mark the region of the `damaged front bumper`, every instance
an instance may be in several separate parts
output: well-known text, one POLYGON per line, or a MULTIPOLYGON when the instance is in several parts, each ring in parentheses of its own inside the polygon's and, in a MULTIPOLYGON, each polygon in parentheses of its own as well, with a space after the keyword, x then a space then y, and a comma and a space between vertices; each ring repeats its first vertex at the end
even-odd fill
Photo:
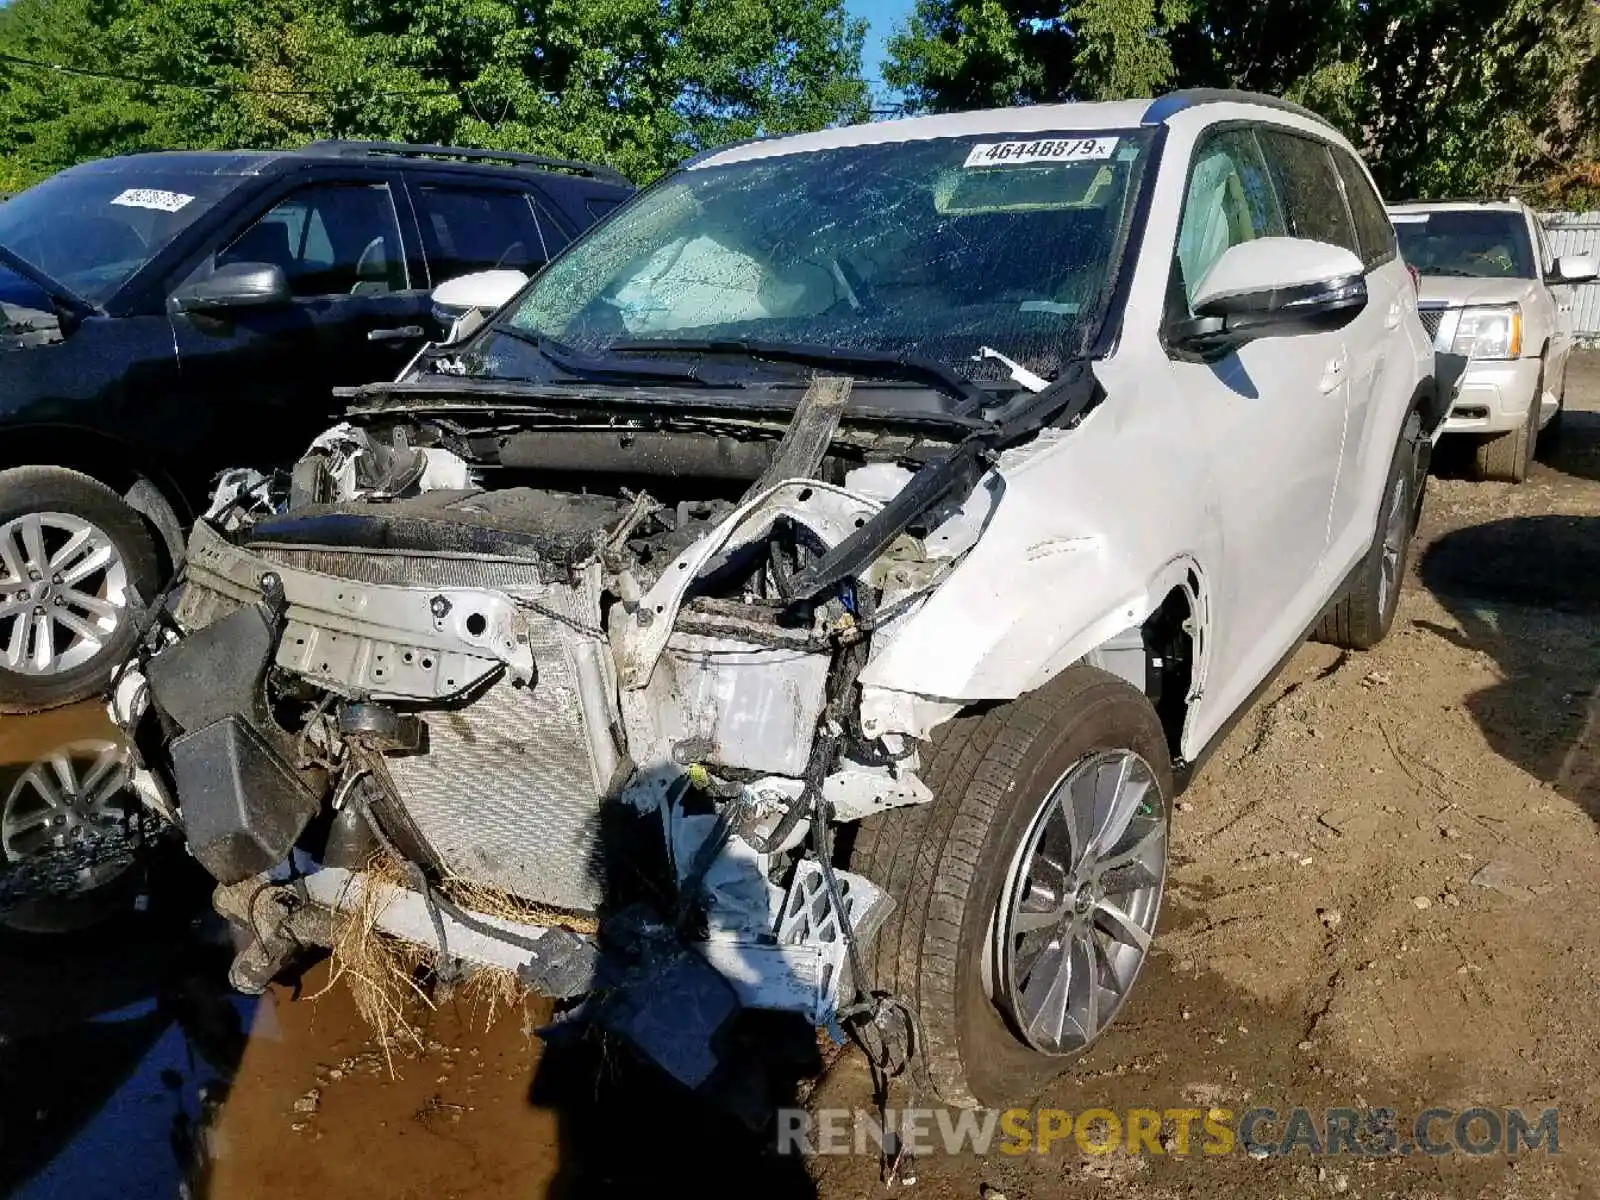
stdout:
MULTIPOLYGON (((522 496, 534 519, 508 518, 509 493, 447 492, 365 510, 292 515, 229 537, 201 521, 190 539, 185 587, 171 630, 122 676, 113 713, 147 754, 143 782, 181 822, 193 854, 219 881, 218 907, 254 935, 233 969, 237 986, 260 991, 300 945, 332 946, 353 912, 376 913, 377 929, 461 966, 514 972, 529 988, 564 999, 603 993, 608 1020, 690 1084, 708 1065, 709 1025, 666 1037, 651 1006, 618 999, 676 989, 707 1022, 740 1006, 788 1011, 825 1026, 854 991, 849 944, 868 941, 892 904, 882 888, 818 860, 818 819, 833 824, 928 799, 911 736, 866 737, 852 680, 869 657, 873 632, 905 617, 976 533, 978 522, 958 512, 934 555, 903 545, 876 565, 872 585, 851 579, 793 620, 794 605, 737 587, 714 596, 706 581, 767 573, 774 537, 803 538, 814 560, 870 524, 909 473, 871 466, 846 486, 787 479, 685 525, 683 507, 648 555, 637 548, 647 501, 572 499, 552 521, 549 496, 522 496), (448 881, 462 881, 550 915, 530 921, 475 911, 451 899, 448 881), (415 871, 403 885, 365 870, 385 846, 415 871)), ((923 718, 954 710, 932 701, 923 718)))

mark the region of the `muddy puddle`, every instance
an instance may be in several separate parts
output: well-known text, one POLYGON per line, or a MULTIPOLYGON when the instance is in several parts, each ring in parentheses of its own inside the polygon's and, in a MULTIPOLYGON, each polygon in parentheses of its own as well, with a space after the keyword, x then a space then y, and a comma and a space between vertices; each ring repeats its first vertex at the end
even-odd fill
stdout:
POLYGON ((0 1008, 0 1193, 26 1197, 178 1196, 204 1106, 238 1059, 254 1005, 217 986, 228 960, 228 936, 207 914, 205 884, 179 855, 136 861, 121 814, 126 771, 119 740, 96 705, 31 717, 0 717, 0 1008))
POLYGON ((0 796, 8 800, 9 854, 0 879, 46 880, 45 899, 28 899, 14 886, 0 924, 0 1196, 70 1200, 327 1195, 388 1198, 632 1196, 670 1181, 693 1178, 713 1196, 757 1188, 775 1196, 815 1194, 799 1161, 773 1162, 751 1131, 727 1113, 698 1103, 661 1078, 580 1042, 546 1053, 535 1033, 552 1015, 543 1002, 489 1009, 481 999, 447 997, 414 1013, 419 1040, 386 1050, 374 1043, 346 988, 323 964, 256 999, 235 994, 225 984, 233 937, 210 909, 207 879, 175 846, 154 845, 135 859, 73 857, 73 832, 115 806, 115 734, 94 705, 33 717, 0 717, 0 796), (73 818, 68 832, 47 838, 68 868, 27 874, 28 833, 53 830, 64 812, 73 818))

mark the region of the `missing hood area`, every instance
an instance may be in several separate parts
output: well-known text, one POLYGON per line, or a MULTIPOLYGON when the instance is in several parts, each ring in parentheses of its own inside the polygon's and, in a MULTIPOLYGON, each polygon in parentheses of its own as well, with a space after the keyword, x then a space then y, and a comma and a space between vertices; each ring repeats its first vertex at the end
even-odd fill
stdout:
POLYGON ((861 688, 859 676, 978 541, 1003 491, 998 452, 1031 433, 993 420, 855 419, 849 377, 817 377, 786 413, 566 409, 555 403, 422 401, 397 388, 321 439, 286 478, 233 472, 191 537, 179 597, 119 676, 112 710, 140 750, 142 790, 183 831, 194 857, 218 880, 217 907, 250 933, 232 982, 257 993, 309 947, 335 948, 357 914, 378 934, 420 950, 440 980, 493 971, 561 1002, 559 1028, 600 1026, 696 1089, 725 1079, 726 1027, 742 1008, 775 1010, 836 1032, 868 1028, 883 1070, 897 1070, 913 1050, 915 1018, 867 978, 864 951, 893 902, 881 886, 835 865, 834 835, 851 822, 932 798, 920 775, 928 732, 961 709, 955 700, 861 688))

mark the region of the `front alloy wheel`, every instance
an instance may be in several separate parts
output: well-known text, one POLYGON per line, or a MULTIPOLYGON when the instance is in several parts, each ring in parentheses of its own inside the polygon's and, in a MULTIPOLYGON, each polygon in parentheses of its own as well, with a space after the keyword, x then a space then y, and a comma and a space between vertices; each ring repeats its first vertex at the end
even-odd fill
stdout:
POLYGON ((1052 1055, 1074 1054, 1086 1048, 1114 1018, 1131 990, 1152 942, 1165 880, 1167 823, 1152 769, 1135 752, 1120 750, 1091 755, 1070 769, 1051 790, 1015 860, 1002 895, 993 949, 997 983, 990 991, 1024 1041, 1039 1052, 1052 1055))
POLYGON ((141 517, 107 486, 84 474, 59 467, 23 467, 0 471, 0 713, 34 712, 85 699, 99 692, 131 650, 144 605, 153 599, 162 580, 153 536, 141 517))
POLYGON ((129 577, 121 552, 108 534, 91 522, 70 513, 47 511, 25 514, 0 525, 0 666, 23 675, 49 676, 76 670, 103 652, 129 618, 129 577))
POLYGON ((1039 689, 1010 702, 963 713, 932 732, 920 773, 934 794, 930 803, 888 811, 861 822, 850 864, 897 899, 873 946, 874 983, 916 1008, 923 1033, 919 1081, 946 1103, 966 1107, 1005 1107, 1030 1101, 1109 1026, 1128 999, 1151 945, 1164 889, 1173 780, 1166 731, 1147 697, 1127 681, 1080 663, 1039 689))

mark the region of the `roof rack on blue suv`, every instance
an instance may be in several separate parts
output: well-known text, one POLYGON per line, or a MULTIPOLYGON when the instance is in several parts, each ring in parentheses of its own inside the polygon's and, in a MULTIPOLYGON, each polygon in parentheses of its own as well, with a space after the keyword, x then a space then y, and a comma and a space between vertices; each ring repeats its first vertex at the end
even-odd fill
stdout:
POLYGON ((351 157, 389 155, 393 156, 453 158, 468 161, 502 162, 548 169, 564 170, 606 182, 626 184, 627 180, 621 173, 608 166, 576 160, 518 152, 427 144, 413 144, 394 142, 328 139, 310 143, 304 148, 305 152, 351 157))

